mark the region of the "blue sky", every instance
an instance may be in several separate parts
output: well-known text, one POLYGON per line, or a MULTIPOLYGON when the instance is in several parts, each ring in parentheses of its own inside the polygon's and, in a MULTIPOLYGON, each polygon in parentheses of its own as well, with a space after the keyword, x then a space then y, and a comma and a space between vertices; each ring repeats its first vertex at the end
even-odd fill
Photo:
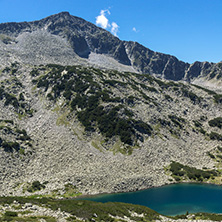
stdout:
POLYGON ((222 38, 222 0, 95 0, 59 0, 0 0, 0 23, 7 22, 15 22, 38 20, 47 16, 64 11, 68 11, 73 15, 81 17, 86 20, 96 24, 96 19, 100 15, 98 25, 105 27, 104 18, 108 20, 106 29, 110 32, 113 27, 113 33, 117 35, 121 40, 128 40, 136 41, 152 50, 173 55, 186 62, 192 63, 195 61, 203 61, 218 62, 222 60, 222 46, 221 42, 222 38))

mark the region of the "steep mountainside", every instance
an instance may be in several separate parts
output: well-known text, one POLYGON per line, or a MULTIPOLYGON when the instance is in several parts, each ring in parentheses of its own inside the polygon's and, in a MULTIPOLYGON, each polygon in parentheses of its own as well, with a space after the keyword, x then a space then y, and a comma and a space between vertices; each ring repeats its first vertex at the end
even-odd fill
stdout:
POLYGON ((152 51, 137 43, 122 41, 108 32, 80 18, 72 16, 65 11, 38 21, 30 22, 0 24, 0 221, 171 221, 175 221, 179 218, 185 220, 221 220, 221 215, 207 214, 188 214, 176 217, 166 217, 146 207, 121 203, 108 203, 104 204, 72 198, 81 195, 109 192, 126 192, 179 182, 198 182, 222 184, 222 95, 220 91, 222 71, 222 63, 215 64, 206 62, 185 63, 172 56, 152 51), (200 86, 205 84, 208 88, 200 86))
POLYGON ((222 118, 221 113, 222 95, 189 82, 195 80, 198 84, 204 81, 219 86, 221 77, 221 64, 201 63, 197 62, 191 65, 177 60, 175 57, 154 52, 134 42, 123 42, 108 32, 82 19, 65 12, 37 21, 31 22, 0 24, 0 173, 0 195, 20 195, 43 194, 53 197, 57 196, 64 197, 76 196, 80 194, 127 191, 147 188, 177 181, 199 181, 221 183, 222 146, 222 118), (164 79, 187 80, 183 83, 164 79))
POLYGON ((83 64, 94 64, 100 67, 110 68, 125 71, 130 71, 142 73, 148 73, 165 79, 174 80, 184 80, 190 82, 196 81, 197 83, 213 87, 221 86, 221 75, 222 77, 221 63, 215 64, 207 62, 197 62, 190 64, 179 61, 176 57, 152 51, 135 42, 122 41, 107 31, 96 26, 80 18, 71 15, 67 12, 63 12, 38 21, 17 23, 8 23, 0 24, 0 52, 1 64, 7 64, 8 61, 13 62, 17 61, 28 64, 42 64, 55 63, 64 65, 83 64))
POLYGON ((1 69, 0 105, 1 110, 0 143, 0 183, 1 195, 16 195, 45 194, 53 196, 74 196, 79 194, 124 191, 142 189, 180 180, 191 181, 201 180, 207 182, 220 183, 222 127, 221 114, 222 95, 198 86, 169 81, 164 81, 146 74, 123 72, 79 66, 43 65, 36 66, 13 63, 1 69))

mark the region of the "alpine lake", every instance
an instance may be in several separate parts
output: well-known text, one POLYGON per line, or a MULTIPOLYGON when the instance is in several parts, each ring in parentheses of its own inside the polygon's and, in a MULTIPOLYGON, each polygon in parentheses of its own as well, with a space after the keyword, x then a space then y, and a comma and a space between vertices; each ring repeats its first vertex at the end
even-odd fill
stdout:
POLYGON ((163 187, 152 188, 145 190, 125 193, 105 194, 82 198, 88 200, 99 202, 122 202, 134 204, 143 205, 148 207, 156 211, 161 214, 171 216, 186 214, 187 212, 192 213, 204 212, 209 213, 222 213, 222 186, 207 184, 183 183, 179 184, 175 184, 162 186, 163 187))

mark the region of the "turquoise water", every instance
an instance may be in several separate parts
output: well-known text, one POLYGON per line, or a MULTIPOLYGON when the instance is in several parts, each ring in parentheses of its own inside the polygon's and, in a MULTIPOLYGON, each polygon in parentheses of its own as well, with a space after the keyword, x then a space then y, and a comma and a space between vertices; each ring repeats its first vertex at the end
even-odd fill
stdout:
POLYGON ((161 187, 148 189, 147 190, 125 193, 111 194, 107 194, 90 197, 84 199, 100 202, 122 202, 143 205, 148 207, 162 214, 174 216, 175 215, 184 214, 188 211, 190 213, 201 212, 218 213, 222 213, 222 187, 220 186, 205 184, 174 184, 161 187))

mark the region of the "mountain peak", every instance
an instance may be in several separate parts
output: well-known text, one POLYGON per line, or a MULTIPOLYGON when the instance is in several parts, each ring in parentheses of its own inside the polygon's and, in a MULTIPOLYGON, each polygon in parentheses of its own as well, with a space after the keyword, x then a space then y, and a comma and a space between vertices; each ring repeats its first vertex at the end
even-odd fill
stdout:
POLYGON ((68 20, 69 19, 75 16, 69 15, 71 14, 67 11, 64 11, 59 13, 46 17, 46 19, 62 19, 60 18, 68 20))
POLYGON ((209 80, 215 77, 220 78, 222 71, 216 64, 204 63, 199 63, 189 64, 178 60, 176 57, 153 51, 136 42, 132 42, 122 41, 106 30, 99 27, 79 17, 73 16, 67 10, 59 13, 52 15, 37 21, 17 23, 6 23, 0 24, 0 35, 2 35, 3 40, 0 39, 0 43, 5 42, 9 44, 0 44, 0 53, 7 55, 9 51, 13 54, 12 58, 14 58, 14 49, 17 50, 18 60, 25 61, 27 57, 29 62, 35 60, 37 64, 42 63, 42 59, 36 59, 44 57, 46 62, 51 58, 50 63, 73 64, 73 58, 84 58, 88 62, 104 67, 117 67, 117 69, 130 70, 136 71, 142 73, 148 73, 165 79, 178 80, 183 80, 192 81, 199 76, 205 77, 210 75, 209 80), (9 43, 16 43, 13 50, 9 43), (46 47, 49 51, 46 57, 46 47), (101 55, 108 60, 101 59, 101 55), (22 51, 26 54, 25 59, 22 51), (55 48, 58 49, 55 54, 55 48), (211 75, 211 72, 216 73, 211 75))
POLYGON ((69 12, 67 11, 63 11, 59 13, 56 15, 65 16, 71 16, 69 12))
POLYGON ((62 21, 73 20, 71 19, 75 17, 71 15, 70 14, 70 13, 66 11, 58 13, 57 14, 51 15, 43 19, 39 20, 39 22, 44 22, 42 23, 47 22, 45 23, 49 22, 49 21, 54 23, 54 22, 56 23, 58 21, 62 21))

